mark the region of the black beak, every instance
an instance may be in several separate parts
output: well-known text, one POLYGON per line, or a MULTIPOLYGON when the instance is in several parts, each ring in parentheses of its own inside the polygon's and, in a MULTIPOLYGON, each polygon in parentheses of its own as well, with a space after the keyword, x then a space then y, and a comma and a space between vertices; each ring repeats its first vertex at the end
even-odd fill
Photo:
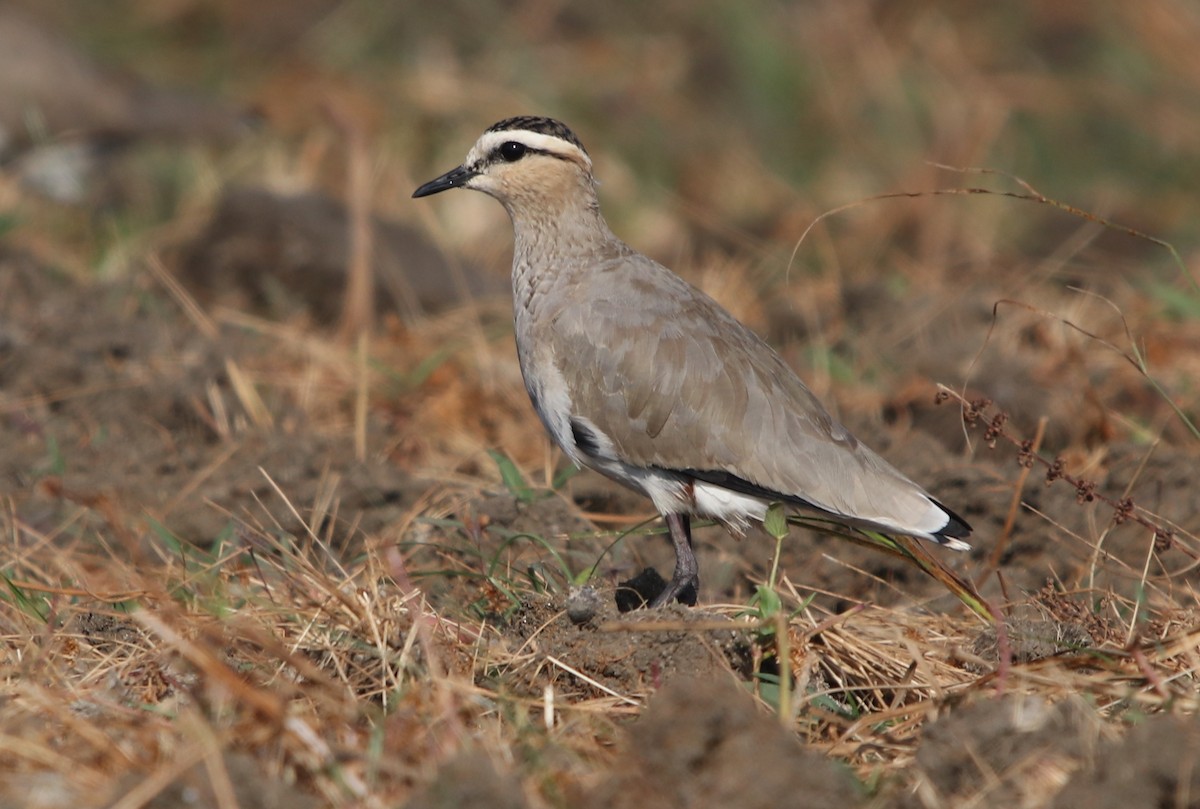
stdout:
POLYGON ((479 173, 464 165, 456 168, 444 174, 439 177, 420 186, 413 194, 413 198, 419 198, 435 194, 453 188, 462 186, 479 173))

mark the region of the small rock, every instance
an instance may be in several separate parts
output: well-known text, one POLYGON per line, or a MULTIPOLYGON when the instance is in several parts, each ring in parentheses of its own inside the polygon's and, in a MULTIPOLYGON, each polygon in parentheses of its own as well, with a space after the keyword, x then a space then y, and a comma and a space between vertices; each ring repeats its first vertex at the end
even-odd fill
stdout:
POLYGON ((582 587, 572 587, 566 602, 566 612, 570 621, 576 625, 584 625, 598 614, 603 605, 602 598, 594 587, 587 585, 582 587))

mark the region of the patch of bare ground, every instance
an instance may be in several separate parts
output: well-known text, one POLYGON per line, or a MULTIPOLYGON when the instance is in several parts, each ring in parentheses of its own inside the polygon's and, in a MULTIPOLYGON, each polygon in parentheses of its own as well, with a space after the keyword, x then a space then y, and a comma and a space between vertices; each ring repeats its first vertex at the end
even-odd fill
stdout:
POLYGON ((689 806, 699 809, 734 806, 755 809, 787 805, 801 796, 807 805, 853 807, 861 805, 863 792, 850 771, 802 744, 727 676, 708 676, 703 679, 679 678, 654 695, 641 716, 629 728, 611 774, 579 800, 576 806, 623 809, 651 805, 689 806))
MULTIPOLYGON (((551 490, 534 471, 545 447, 514 376, 492 388, 462 360, 393 388, 381 381, 364 419, 355 416, 356 380, 346 350, 284 326, 231 313, 212 321, 174 316, 187 303, 152 273, 130 283, 84 286, 9 254, 0 307, 4 503, 3 698, 4 800, 33 807, 167 805, 186 793, 249 805, 344 805, 384 795, 422 807, 477 801, 513 805, 774 805, 803 793, 811 806, 957 806, 979 801, 1046 807, 1060 790, 1085 790, 1121 737, 1120 719, 1195 708, 1196 632, 1187 586, 1191 534, 1163 546, 1134 522, 1095 530, 1113 511, 1101 500, 1080 503, 1077 488, 1027 475, 1013 457, 948 464, 933 438, 894 427, 864 425, 873 442, 964 510, 987 542, 955 561, 1009 617, 1002 629, 987 627, 953 604, 935 583, 886 557, 798 530, 785 542, 779 591, 787 612, 788 676, 780 688, 778 620, 748 606, 769 562, 771 543, 759 534, 738 542, 712 527, 696 532, 704 578, 703 608, 619 612, 619 586, 648 565, 669 566, 670 544, 656 526, 637 527, 642 503, 583 474, 551 490), (492 442, 516 448, 508 479, 482 449, 492 442), (355 452, 356 431, 372 451, 355 452)), ((1188 525, 1187 448, 1111 444, 1091 473, 1098 493, 1135 493, 1157 519, 1188 525)), ((400 379, 459 316, 449 315, 426 336, 398 329, 379 354, 400 379)), ((1136 764, 1140 772, 1185 772, 1183 752, 1177 762, 1136 764)), ((505 341, 487 347, 509 362, 505 341)))
POLYGON ((963 706, 945 706, 941 714, 927 723, 912 766, 913 782, 898 798, 897 806, 914 809, 935 806, 965 805, 975 800, 985 805, 1021 807, 1046 805, 1046 797, 1055 793, 1094 756, 1102 738, 1111 735, 1094 709, 1078 698, 1068 698, 1052 704, 1040 696, 1025 695, 981 700, 963 706))
POLYGON ((829 809, 1198 806, 1200 443, 1200 319, 1195 286, 1196 18, 1175 0, 1136 4, 961 7, 924 3, 702 4, 506 4, 494 15, 325 0, 148 3, 21 0, 31 20, 0 10, 1 85, 6 138, 0 176, 0 806, 72 809, 158 807, 408 807, 795 806, 829 809), (480 128, 503 114, 564 110, 592 153, 613 231, 699 285, 770 341, 850 429, 974 525, 971 552, 936 557, 978 588, 1004 621, 988 626, 927 575, 898 559, 797 527, 783 542, 696 525, 702 581, 698 608, 621 612, 644 569, 669 572, 673 550, 647 501, 590 472, 572 476, 530 409, 513 351, 506 279, 512 228, 497 206, 466 194, 418 207, 407 198, 419 181, 455 164, 480 128), (1044 199, 1015 177, 946 170, 945 164, 1037 172, 1035 183, 1179 244, 1179 253, 1044 199), (369 267, 376 292, 348 317, 344 297, 369 267), (155 93, 157 75, 221 90, 155 93), (879 191, 990 189, 868 200, 879 191), (206 109, 237 125, 220 137, 202 123, 206 109))
POLYGON ((1167 806, 1191 809, 1200 806, 1200 726, 1195 717, 1167 716, 1141 717, 1122 737, 1100 746, 1056 796, 1051 805, 1056 809, 1083 806, 1111 809, 1134 805, 1167 806))
POLYGON ((527 682, 531 693, 540 694, 547 684, 554 684, 560 691, 578 697, 641 695, 679 677, 716 677, 730 670, 746 678, 752 669, 752 645, 743 627, 722 614, 676 605, 658 611, 619 612, 611 592, 600 592, 598 608, 582 622, 574 621, 563 603, 544 598, 530 599, 515 615, 509 631, 516 636, 509 645, 518 644, 505 679, 527 682))

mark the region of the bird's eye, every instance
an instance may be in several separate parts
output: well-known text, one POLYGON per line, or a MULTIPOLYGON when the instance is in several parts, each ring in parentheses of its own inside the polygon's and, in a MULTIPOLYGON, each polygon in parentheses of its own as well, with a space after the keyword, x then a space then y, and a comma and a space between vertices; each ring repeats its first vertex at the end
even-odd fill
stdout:
POLYGON ((515 162, 523 157, 527 153, 527 148, 524 144, 513 141, 509 141, 502 144, 499 148, 499 153, 502 159, 508 162, 515 162))

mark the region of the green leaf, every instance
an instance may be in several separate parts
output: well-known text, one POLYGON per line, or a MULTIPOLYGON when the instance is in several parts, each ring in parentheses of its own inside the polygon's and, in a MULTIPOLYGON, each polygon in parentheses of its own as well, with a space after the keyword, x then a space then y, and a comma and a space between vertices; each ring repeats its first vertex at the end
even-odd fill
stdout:
POLYGON ((550 487, 555 491, 559 490, 570 480, 581 471, 581 468, 571 463, 555 474, 550 487))
POLYGON ((503 484, 515 498, 523 502, 531 502, 536 499, 536 492, 525 480, 515 463, 501 452, 494 450, 488 450, 489 455, 497 465, 503 484))
POLYGON ((44 623, 50 612, 50 607, 44 596, 31 596, 11 580, 7 574, 0 574, 0 579, 3 579, 12 598, 12 602, 15 606, 28 615, 44 623))
POLYGON ((47 474, 60 477, 64 475, 66 471, 66 465, 65 458, 62 452, 57 439, 54 435, 47 436, 47 457, 46 466, 47 474))
POLYGON ((758 615, 763 618, 769 618, 780 612, 782 608, 782 600, 775 590, 767 586, 759 585, 756 590, 756 594, 752 602, 756 609, 758 615))
POLYGON ((780 697, 779 678, 775 675, 760 672, 756 675, 759 680, 758 690, 760 698, 775 710, 778 711, 780 697))
POLYGON ((21 223, 21 218, 13 213, 0 214, 0 237, 4 237, 17 228, 21 223))
POLYGON ((191 556, 191 552, 196 550, 194 546, 184 544, 162 523, 152 517, 147 517, 147 521, 152 532, 162 544, 168 548, 172 553, 186 559, 191 556))
POLYGON ((1200 297, 1192 291, 1177 288, 1175 285, 1158 282, 1152 282, 1149 288, 1151 296, 1156 299, 1163 309, 1166 315, 1176 320, 1193 320, 1200 319, 1200 297))
POLYGON ((786 508, 783 503, 775 502, 769 507, 763 521, 763 528, 770 536, 778 540, 787 536, 788 532, 788 526, 786 508))

